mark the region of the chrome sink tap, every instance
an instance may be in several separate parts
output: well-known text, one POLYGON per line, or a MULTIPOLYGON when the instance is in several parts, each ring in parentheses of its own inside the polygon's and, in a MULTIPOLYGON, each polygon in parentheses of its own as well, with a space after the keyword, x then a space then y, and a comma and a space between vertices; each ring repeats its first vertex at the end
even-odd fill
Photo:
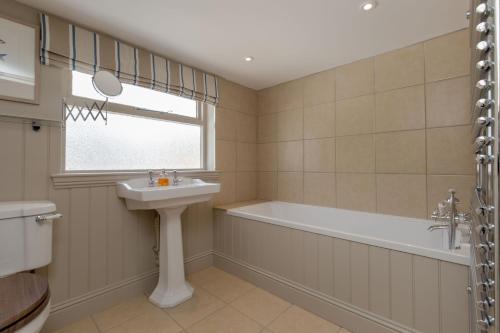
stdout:
POLYGON ((449 190, 450 195, 448 199, 438 204, 438 208, 434 211, 431 217, 435 222, 439 222, 438 224, 432 225, 427 230, 432 231, 442 229, 448 229, 448 246, 450 250, 458 248, 455 244, 456 240, 457 230, 459 223, 466 224, 470 223, 471 219, 470 214, 458 212, 457 205, 460 201, 456 198, 455 193, 456 193, 454 189, 449 190))
POLYGON ((173 185, 176 186, 180 184, 183 180, 182 178, 177 176, 177 170, 173 170, 173 185))
POLYGON ((151 170, 149 170, 148 173, 149 179, 148 186, 150 187, 154 187, 156 183, 154 179, 154 172, 151 170))

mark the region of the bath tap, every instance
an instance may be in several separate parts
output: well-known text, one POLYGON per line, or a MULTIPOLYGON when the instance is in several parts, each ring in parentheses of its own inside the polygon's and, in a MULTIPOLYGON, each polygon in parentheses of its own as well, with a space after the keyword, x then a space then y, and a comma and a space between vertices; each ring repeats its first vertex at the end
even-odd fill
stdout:
POLYGON ((455 193, 456 193, 454 189, 449 190, 450 195, 448 199, 438 204, 438 208, 432 213, 432 219, 436 222, 440 222, 439 224, 431 225, 427 230, 432 231, 442 229, 448 229, 448 246, 450 250, 458 248, 455 244, 456 242, 456 238, 457 230, 459 223, 465 224, 470 223, 471 219, 471 215, 468 213, 464 213, 458 212, 457 208, 457 204, 460 201, 456 198, 455 193))

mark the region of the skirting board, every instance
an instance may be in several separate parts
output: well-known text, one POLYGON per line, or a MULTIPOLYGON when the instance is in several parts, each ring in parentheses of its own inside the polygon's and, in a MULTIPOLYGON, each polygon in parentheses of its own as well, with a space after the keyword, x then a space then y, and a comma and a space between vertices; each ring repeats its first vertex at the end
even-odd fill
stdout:
POLYGON ((350 331, 358 333, 418 333, 418 331, 382 317, 366 311, 313 290, 304 287, 292 281, 287 280, 259 268, 240 261, 217 252, 214 252, 214 266, 244 279, 274 294, 315 314, 339 325, 350 331))
MULTIPOLYGON (((41 333, 46 333, 51 332, 98 312, 136 296, 143 294, 149 295, 156 285, 158 278, 158 270, 154 270, 107 286, 98 290, 65 301, 52 306, 51 313, 41 333)), ((186 274, 192 273, 208 267, 213 264, 213 251, 210 250, 185 259, 185 268, 186 274)))

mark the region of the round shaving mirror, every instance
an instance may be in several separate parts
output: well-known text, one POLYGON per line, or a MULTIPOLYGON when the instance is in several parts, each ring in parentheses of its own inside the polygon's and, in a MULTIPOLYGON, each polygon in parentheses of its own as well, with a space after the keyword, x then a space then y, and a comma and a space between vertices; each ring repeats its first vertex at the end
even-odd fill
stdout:
POLYGON ((121 94, 123 89, 122 85, 118 78, 115 77, 111 72, 105 71, 99 71, 94 74, 92 80, 93 86, 96 91, 105 97, 113 97, 117 96, 121 94))

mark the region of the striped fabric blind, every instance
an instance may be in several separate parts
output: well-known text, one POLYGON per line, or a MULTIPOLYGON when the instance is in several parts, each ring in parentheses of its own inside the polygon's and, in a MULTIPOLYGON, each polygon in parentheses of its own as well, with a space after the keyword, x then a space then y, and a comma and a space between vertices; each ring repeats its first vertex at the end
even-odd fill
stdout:
POLYGON ((92 74, 99 70, 107 70, 113 72, 122 82, 136 85, 212 104, 217 104, 219 95, 217 77, 213 75, 154 54, 146 50, 134 47, 106 35, 87 30, 57 17, 41 14, 41 27, 40 60, 43 65, 54 65, 92 74))

